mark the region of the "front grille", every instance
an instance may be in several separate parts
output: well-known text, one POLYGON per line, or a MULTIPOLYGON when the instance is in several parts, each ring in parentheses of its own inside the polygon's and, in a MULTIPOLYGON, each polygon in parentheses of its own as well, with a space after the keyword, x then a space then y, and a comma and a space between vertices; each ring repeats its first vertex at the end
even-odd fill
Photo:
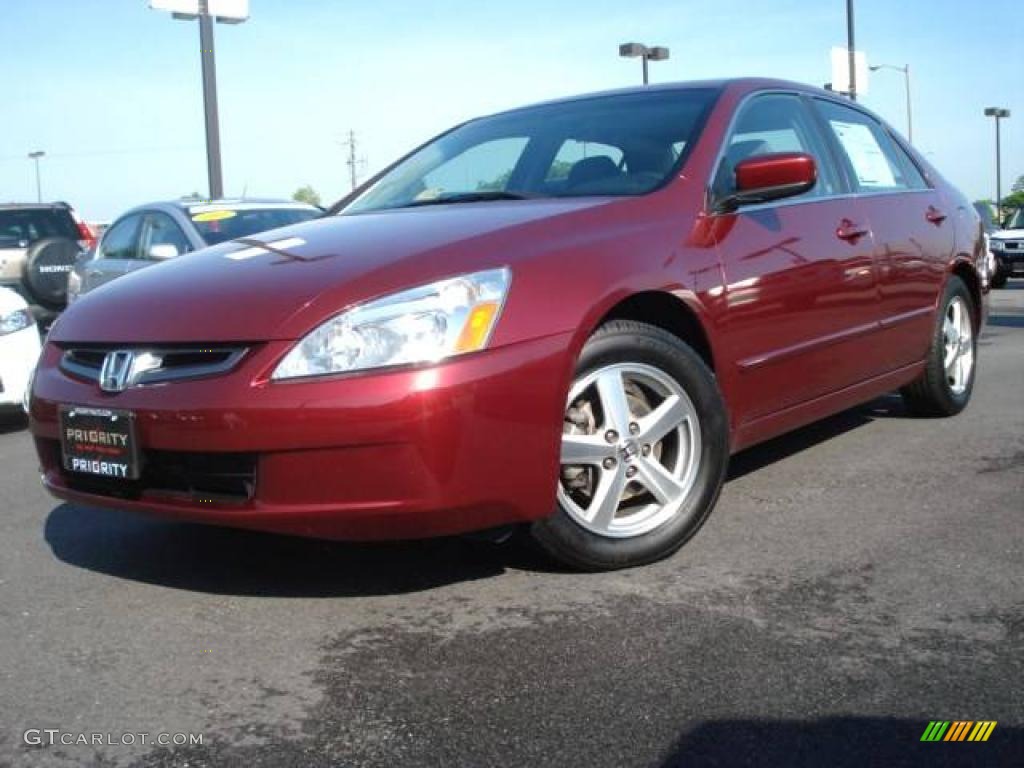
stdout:
MULTIPOLYGON (((257 455, 249 453, 218 453, 143 451, 140 457, 142 464, 141 477, 135 481, 124 481, 70 472, 62 469, 62 476, 70 489, 89 494, 134 500, 150 497, 176 497, 198 502, 243 503, 252 499, 255 492, 257 455)), ((59 444, 55 449, 59 457, 59 444)))
POLYGON ((138 386, 172 381, 203 378, 225 374, 235 368, 248 351, 247 347, 232 346, 186 347, 134 347, 70 346, 64 348, 60 366, 67 375, 95 383, 99 381, 104 362, 109 353, 127 351, 134 355, 127 386, 138 386))

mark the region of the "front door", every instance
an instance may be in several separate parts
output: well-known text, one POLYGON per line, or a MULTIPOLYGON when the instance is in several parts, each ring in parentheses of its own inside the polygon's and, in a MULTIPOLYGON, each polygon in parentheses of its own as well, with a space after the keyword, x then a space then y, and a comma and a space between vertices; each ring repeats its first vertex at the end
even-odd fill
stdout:
POLYGON ((742 208, 733 213, 720 214, 718 246, 723 273, 721 337, 737 367, 730 373, 737 412, 732 415, 737 426, 844 388, 874 374, 870 353, 878 323, 878 291, 871 236, 858 200, 847 194, 827 146, 804 98, 795 94, 773 93, 755 96, 742 107, 727 142, 714 185, 715 199, 729 194, 734 183, 734 166, 747 157, 778 152, 804 152, 815 157, 819 176, 814 188, 800 196, 742 208))

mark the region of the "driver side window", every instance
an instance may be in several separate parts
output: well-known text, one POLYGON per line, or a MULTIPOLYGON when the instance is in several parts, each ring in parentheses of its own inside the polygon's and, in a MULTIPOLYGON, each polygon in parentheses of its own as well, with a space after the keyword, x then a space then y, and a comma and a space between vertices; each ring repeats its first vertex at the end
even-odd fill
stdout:
POLYGON ((141 216, 137 215, 132 215, 118 222, 105 233, 97 250, 96 259, 136 259, 138 254, 138 233, 141 216))
POLYGON ((814 158, 818 171, 817 184, 799 198, 821 197, 837 194, 839 190, 835 175, 824 145, 802 100, 797 96, 789 94, 767 94, 755 97, 743 107, 728 139, 722 160, 715 177, 714 189, 716 197, 723 198, 735 192, 735 167, 742 161, 755 156, 785 152, 799 152, 809 154, 814 158))

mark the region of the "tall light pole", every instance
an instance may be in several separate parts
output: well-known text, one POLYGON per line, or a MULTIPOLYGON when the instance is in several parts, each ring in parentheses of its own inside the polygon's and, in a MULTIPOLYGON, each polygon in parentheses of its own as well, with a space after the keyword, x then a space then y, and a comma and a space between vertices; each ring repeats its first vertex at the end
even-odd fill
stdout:
POLYGON ((857 97, 855 57, 855 35, 854 12, 854 0, 846 0, 847 22, 847 44, 849 76, 849 97, 852 101, 856 101, 857 97))
POLYGON ((881 64, 869 66, 870 71, 877 71, 883 69, 890 69, 904 73, 905 81, 906 108, 907 114, 907 136, 910 143, 913 144, 912 113, 910 74, 909 64, 902 66, 886 64, 881 64))
POLYGON ((628 58, 642 58, 643 85, 649 84, 648 61, 661 61, 669 59, 670 53, 669 48, 659 46, 651 47, 638 43, 627 43, 619 45, 619 52, 620 56, 628 58))
POLYGON ((213 26, 215 17, 218 22, 237 24, 248 19, 248 0, 150 0, 149 7, 159 10, 171 11, 175 19, 199 21, 206 143, 209 193, 211 200, 223 197, 223 182, 220 143, 213 26))
POLYGON ((1001 155, 1000 132, 1000 120, 1011 117, 1010 109, 994 107, 990 107, 984 109, 984 116, 993 117, 995 122, 996 152, 996 208, 997 220, 1001 225, 1002 219, 1001 198, 1001 155))
POLYGON ((45 154, 45 152, 41 150, 36 150, 28 153, 28 158, 33 160, 35 164, 35 169, 37 192, 37 202, 42 203, 40 167, 39 161, 45 154))

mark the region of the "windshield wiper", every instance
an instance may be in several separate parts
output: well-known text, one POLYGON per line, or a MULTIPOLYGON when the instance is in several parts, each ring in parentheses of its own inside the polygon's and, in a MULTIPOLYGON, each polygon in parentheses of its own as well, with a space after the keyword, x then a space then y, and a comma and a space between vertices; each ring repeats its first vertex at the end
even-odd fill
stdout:
POLYGON ((430 199, 416 200, 396 207, 400 208, 447 204, 489 201, 512 200, 522 200, 535 199, 540 196, 523 193, 507 191, 480 191, 455 194, 430 199))

